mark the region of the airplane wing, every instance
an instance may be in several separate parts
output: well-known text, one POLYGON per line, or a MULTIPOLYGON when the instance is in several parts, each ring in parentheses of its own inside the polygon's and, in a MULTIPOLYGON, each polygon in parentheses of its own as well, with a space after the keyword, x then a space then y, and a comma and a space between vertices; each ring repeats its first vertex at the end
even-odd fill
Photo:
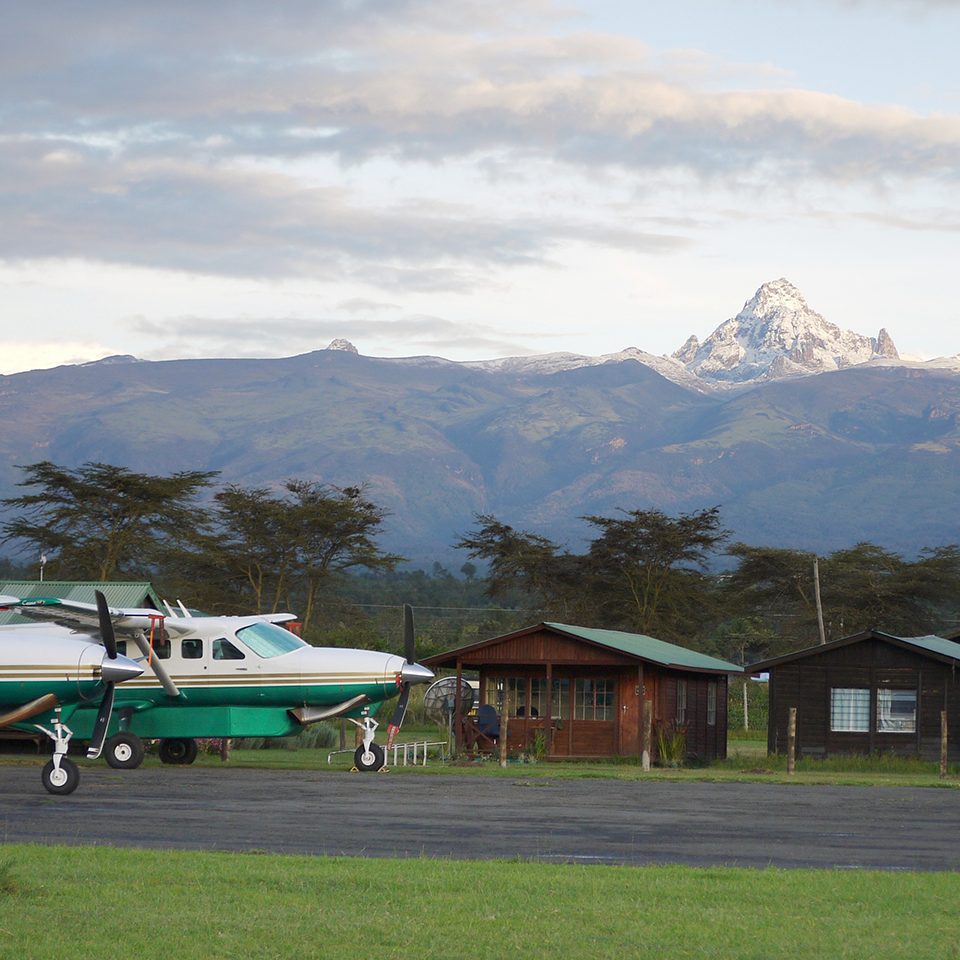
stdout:
MULTIPOLYGON (((54 597, 21 599, 4 597, 3 601, 12 600, 16 602, 0 604, 16 611, 33 620, 51 621, 79 632, 99 636, 100 628, 97 605, 54 597)), ((132 635, 141 631, 149 632, 152 623, 156 623, 164 616, 152 608, 108 608, 116 633, 132 635)), ((164 626, 170 630, 169 618, 165 618, 164 626)))

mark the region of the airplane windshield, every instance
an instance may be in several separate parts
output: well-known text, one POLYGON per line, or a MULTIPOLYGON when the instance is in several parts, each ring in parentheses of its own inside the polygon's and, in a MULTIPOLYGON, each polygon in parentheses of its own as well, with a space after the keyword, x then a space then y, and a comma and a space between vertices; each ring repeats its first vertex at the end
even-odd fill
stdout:
POLYGON ((264 658, 270 658, 290 652, 308 645, 289 631, 275 624, 264 622, 240 628, 236 632, 237 637, 256 654, 264 658))

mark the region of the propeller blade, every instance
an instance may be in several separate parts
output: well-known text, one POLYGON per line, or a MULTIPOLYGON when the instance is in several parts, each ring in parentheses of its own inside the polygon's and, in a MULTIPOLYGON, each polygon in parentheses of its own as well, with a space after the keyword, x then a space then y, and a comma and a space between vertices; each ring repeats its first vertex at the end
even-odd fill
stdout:
POLYGON ((408 604, 403 604, 404 620, 404 651, 407 662, 411 664, 415 662, 415 648, 414 631, 413 612, 412 607, 408 604))
POLYGON ((117 645, 113 626, 106 600, 102 591, 95 591, 101 637, 110 659, 117 659, 117 645))
POLYGON ((105 686, 105 691, 95 723, 92 735, 87 752, 87 759, 96 759, 101 755, 114 704, 115 683, 109 681, 105 686))
POLYGON ((411 683, 403 683, 398 701, 388 727, 388 734, 386 744, 388 750, 392 747, 395 739, 398 734, 406 712, 409 698, 411 683))

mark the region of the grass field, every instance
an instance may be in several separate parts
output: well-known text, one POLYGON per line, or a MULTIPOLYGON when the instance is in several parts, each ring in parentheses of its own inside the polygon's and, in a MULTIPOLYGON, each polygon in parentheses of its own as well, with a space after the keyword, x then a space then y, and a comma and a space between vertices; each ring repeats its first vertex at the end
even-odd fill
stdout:
MULTIPOLYGON (((555 762, 519 763, 512 759, 504 770, 493 757, 480 762, 442 763, 433 758, 426 766, 392 766, 392 754, 388 759, 391 775, 448 775, 523 778, 701 781, 764 782, 801 785, 911 786, 960 789, 960 767, 952 763, 947 779, 939 779, 937 763, 911 758, 889 756, 839 757, 824 760, 800 759, 795 774, 787 775, 785 757, 767 757, 765 740, 731 739, 728 758, 703 767, 657 768, 645 773, 634 758, 599 762, 555 762)), ((331 765, 326 762, 331 748, 234 749, 227 764, 235 768, 314 770, 349 770, 353 763, 352 752, 333 757, 331 765)), ((42 756, 29 754, 0 756, 0 764, 43 764, 47 753, 42 756)), ((434 728, 404 730, 404 740, 423 739, 436 740, 439 736, 434 728)), ((201 753, 196 762, 200 766, 220 767, 223 763, 217 753, 201 753)), ((88 762, 79 755, 76 759, 80 767, 103 765, 103 761, 88 762)), ((149 766, 159 766, 161 761, 149 753, 144 763, 149 766)))
POLYGON ((0 845, 0 958, 46 960, 94 956, 101 960, 223 958, 411 958, 625 958, 819 958, 946 960, 958 957, 960 875, 898 873, 579 866, 510 862, 331 859, 250 854, 198 853, 0 845))

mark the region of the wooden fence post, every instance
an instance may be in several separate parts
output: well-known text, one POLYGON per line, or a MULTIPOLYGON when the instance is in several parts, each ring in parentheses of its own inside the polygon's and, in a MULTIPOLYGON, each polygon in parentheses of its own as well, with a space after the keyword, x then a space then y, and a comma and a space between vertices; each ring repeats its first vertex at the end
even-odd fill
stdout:
POLYGON ((643 732, 642 755, 642 770, 649 773, 651 767, 652 737, 652 701, 648 700, 644 700, 643 705, 643 732))
POLYGON ((791 775, 795 774, 796 762, 796 737, 797 707, 789 707, 788 735, 787 742, 787 773, 791 775))
POLYGON ((509 711, 508 704, 508 697, 504 698, 504 707, 500 724, 500 767, 506 769, 507 765, 508 727, 508 715, 509 711))
POLYGON ((940 726, 941 730, 940 745, 940 764, 939 775, 941 779, 946 778, 947 774, 948 754, 948 735, 947 710, 941 710, 940 715, 940 726))

